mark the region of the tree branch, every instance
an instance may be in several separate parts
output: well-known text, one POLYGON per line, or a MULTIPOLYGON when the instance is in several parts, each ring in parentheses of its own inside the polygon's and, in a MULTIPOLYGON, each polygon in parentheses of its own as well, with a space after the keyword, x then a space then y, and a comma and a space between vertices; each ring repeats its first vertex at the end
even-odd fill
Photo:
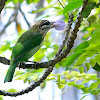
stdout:
POLYGON ((68 38, 68 35, 70 31, 73 20, 73 16, 74 17, 72 13, 71 15, 69 15, 68 25, 67 25, 65 30, 65 34, 62 44, 61 43, 60 47, 55 56, 58 56, 61 52, 63 49, 68 38))
POLYGON ((61 8, 64 8, 63 4, 59 1, 61 0, 58 0, 59 4, 63 7, 61 8))
POLYGON ((54 69, 51 67, 49 67, 45 72, 43 75, 38 81, 31 85, 27 88, 26 89, 19 92, 17 92, 13 93, 0 90, 0 95, 8 96, 12 96, 16 97, 16 96, 24 94, 29 92, 30 91, 31 91, 42 83, 52 71, 54 69))
POLYGON ((52 60, 51 60, 48 62, 41 63, 41 66, 43 66, 43 65, 47 67, 50 67, 48 68, 47 69, 43 75, 38 81, 31 85, 27 88, 24 90, 14 93, 12 93, 4 91, 1 90, 0 93, 0 95, 11 96, 16 96, 24 94, 29 92, 30 91, 31 91, 42 83, 52 71, 53 70, 53 66, 58 62, 60 61, 67 56, 67 55, 70 51, 73 46, 75 40, 77 36, 77 32, 80 30, 78 28, 80 27, 82 19, 82 12, 85 8, 87 6, 88 0, 84 0, 82 8, 80 12, 79 11, 79 16, 77 18, 77 22, 76 20, 75 26, 72 32, 71 31, 71 35, 69 39, 68 40, 67 44, 67 48, 63 50, 61 54, 58 54, 60 55, 54 58, 56 59, 52 60))
POLYGON ((0 15, 1 13, 1 12, 4 7, 5 3, 7 0, 0 0, 0 15))

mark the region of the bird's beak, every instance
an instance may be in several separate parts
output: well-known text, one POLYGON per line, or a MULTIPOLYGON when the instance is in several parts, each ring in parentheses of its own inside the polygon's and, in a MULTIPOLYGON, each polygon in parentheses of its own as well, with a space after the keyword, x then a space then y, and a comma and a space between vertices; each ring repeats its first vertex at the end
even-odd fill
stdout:
POLYGON ((50 28, 54 28, 54 25, 52 25, 56 22, 51 22, 50 28))

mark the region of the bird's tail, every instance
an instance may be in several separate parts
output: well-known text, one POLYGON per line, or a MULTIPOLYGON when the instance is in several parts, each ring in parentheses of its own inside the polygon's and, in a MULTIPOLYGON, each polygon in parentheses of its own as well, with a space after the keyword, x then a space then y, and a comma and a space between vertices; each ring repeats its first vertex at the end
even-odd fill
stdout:
POLYGON ((7 73, 5 78, 4 83, 7 82, 11 82, 14 74, 15 68, 17 67, 17 63, 12 62, 10 65, 10 66, 7 73))

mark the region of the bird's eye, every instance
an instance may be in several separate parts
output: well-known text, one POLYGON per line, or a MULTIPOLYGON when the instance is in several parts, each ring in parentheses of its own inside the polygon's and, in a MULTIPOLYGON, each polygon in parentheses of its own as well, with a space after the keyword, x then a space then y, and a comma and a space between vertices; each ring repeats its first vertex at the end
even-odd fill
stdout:
POLYGON ((41 25, 41 28, 42 30, 46 29, 50 29, 50 27, 51 23, 48 21, 43 21, 41 25))
POLYGON ((49 25, 51 23, 48 21, 44 21, 46 22, 43 22, 42 26, 45 25, 49 25))

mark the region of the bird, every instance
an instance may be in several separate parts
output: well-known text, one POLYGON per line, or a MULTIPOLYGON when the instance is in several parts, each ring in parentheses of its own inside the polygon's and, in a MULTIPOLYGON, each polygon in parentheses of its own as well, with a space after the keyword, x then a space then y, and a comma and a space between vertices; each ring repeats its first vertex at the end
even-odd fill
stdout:
POLYGON ((11 56, 10 66, 5 77, 4 83, 7 82, 11 82, 13 78, 15 70, 17 66, 17 64, 24 61, 25 62, 27 62, 29 58, 31 58, 39 49, 40 48, 44 38, 46 35, 46 34, 49 30, 50 29, 54 27, 53 24, 55 22, 51 22, 47 20, 41 20, 37 22, 35 23, 37 24, 35 24, 27 31, 21 35, 13 48, 11 56))

